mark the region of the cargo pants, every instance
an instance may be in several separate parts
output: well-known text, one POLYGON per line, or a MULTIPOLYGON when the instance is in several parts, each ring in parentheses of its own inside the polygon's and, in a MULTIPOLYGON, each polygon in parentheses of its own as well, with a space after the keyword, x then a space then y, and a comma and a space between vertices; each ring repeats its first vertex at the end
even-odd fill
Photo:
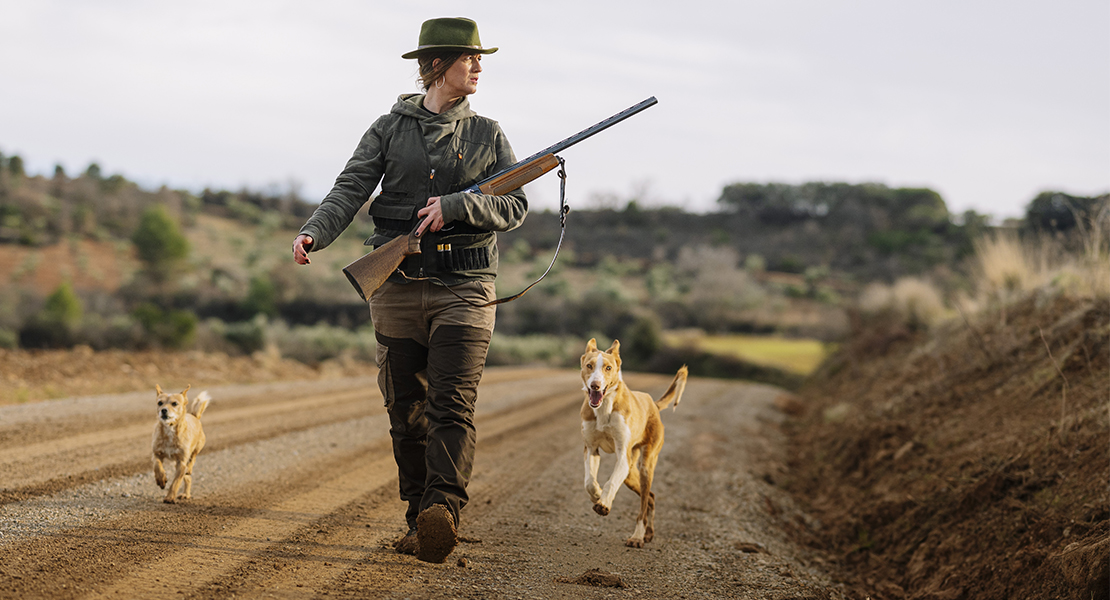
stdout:
MULTIPOLYGON (((495 307, 476 308, 461 300, 444 287, 424 280, 402 284, 388 281, 372 294, 369 302, 377 343, 378 382, 390 420, 393 449, 398 468, 400 496, 408 505, 406 519, 410 529, 414 528, 419 512, 435 504, 447 505, 458 525, 460 511, 468 501, 467 488, 472 472, 476 439, 474 416, 478 384, 481 378, 494 325, 495 307)), ((490 282, 468 282, 451 287, 460 295, 477 303, 494 299, 494 284, 490 282)))

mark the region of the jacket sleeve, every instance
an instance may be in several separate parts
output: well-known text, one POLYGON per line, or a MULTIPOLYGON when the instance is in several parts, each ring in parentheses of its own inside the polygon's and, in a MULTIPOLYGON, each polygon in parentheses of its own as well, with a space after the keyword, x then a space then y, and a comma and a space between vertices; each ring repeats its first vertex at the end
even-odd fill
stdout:
POLYGON ((378 119, 363 135, 356 149, 337 178, 333 187, 298 233, 310 235, 313 239, 312 251, 321 250, 331 244, 350 224, 381 180, 384 170, 383 118, 378 119))
MULTIPOLYGON (((522 187, 506 195, 495 196, 476 193, 458 192, 442 196, 440 201, 445 222, 460 221, 488 231, 509 231, 523 224, 528 208, 528 203, 522 187)), ((499 125, 494 125, 494 147, 497 158, 495 166, 485 176, 491 175, 509 167, 516 163, 516 157, 507 139, 499 125)))

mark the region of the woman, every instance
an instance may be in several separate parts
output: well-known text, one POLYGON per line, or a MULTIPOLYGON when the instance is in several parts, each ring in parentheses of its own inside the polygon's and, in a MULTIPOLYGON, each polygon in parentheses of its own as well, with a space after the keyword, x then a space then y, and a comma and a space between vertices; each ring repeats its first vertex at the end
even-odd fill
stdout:
POLYGON ((406 501, 408 533, 395 544, 397 550, 430 562, 443 562, 455 546, 459 512, 468 500, 466 489, 471 474, 476 437, 473 421, 477 391, 494 325, 494 307, 475 307, 493 299, 497 263, 496 232, 519 227, 527 212, 527 201, 521 189, 502 197, 456 192, 517 162, 513 152, 498 124, 471 111, 467 97, 477 91, 482 56, 498 49, 481 47, 476 23, 463 17, 426 20, 422 27, 417 49, 401 57, 418 59, 423 94, 406 94, 366 132, 332 189, 300 231, 292 246, 296 263, 309 264, 308 252, 325 249, 348 225, 380 182, 382 191, 369 206, 376 232, 365 244, 377 246, 415 229, 421 237, 421 253, 407 257, 397 272, 371 296, 369 302, 377 343, 378 382, 390 417, 394 453, 399 472, 401 500, 406 501))

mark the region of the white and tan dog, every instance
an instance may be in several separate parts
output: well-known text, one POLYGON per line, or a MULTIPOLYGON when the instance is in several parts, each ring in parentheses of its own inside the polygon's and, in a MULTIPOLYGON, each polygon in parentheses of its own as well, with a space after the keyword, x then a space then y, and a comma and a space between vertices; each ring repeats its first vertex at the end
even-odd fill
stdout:
POLYGON ((186 394, 190 386, 178 394, 165 393, 156 385, 158 416, 152 441, 153 464, 156 483, 162 488, 166 488, 167 479, 163 461, 174 460, 176 467, 174 478, 163 501, 173 504, 177 499, 191 499, 192 472, 197 456, 204 446, 206 438, 199 420, 210 402, 210 397, 206 391, 200 393, 192 401, 188 400, 186 394), (177 493, 183 482, 185 487, 179 497, 177 493))
POLYGON ((651 488, 654 471, 664 439, 664 431, 659 412, 673 401, 677 408, 687 380, 687 366, 680 368, 670 386, 658 401, 652 401, 650 394, 630 390, 622 380, 619 341, 615 340, 607 351, 599 351, 595 339, 590 339, 581 358, 581 375, 586 396, 581 409, 582 431, 585 442, 585 487, 597 513, 604 516, 609 514, 615 496, 622 482, 641 497, 641 506, 634 533, 626 542, 627 546, 639 548, 653 539, 655 503, 651 488), (601 450, 616 455, 616 463, 610 478, 602 488, 597 481, 601 450))

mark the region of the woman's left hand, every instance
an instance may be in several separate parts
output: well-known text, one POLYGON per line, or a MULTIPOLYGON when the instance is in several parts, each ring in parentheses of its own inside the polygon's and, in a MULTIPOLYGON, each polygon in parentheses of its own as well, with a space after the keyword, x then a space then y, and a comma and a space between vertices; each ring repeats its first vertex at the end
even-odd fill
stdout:
POLYGON ((425 219, 418 225, 416 233, 418 238, 427 230, 434 232, 441 230, 444 226, 444 221, 440 201, 441 197, 438 196, 429 198, 425 207, 419 210, 417 214, 425 219))

